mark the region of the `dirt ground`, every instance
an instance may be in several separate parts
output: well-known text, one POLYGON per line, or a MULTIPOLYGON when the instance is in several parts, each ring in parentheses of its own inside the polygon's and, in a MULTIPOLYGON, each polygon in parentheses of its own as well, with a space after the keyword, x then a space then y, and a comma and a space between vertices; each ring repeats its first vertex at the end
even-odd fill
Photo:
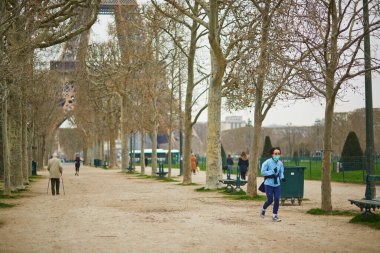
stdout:
MULTIPOLYGON (((330 217, 309 215, 305 212, 311 208, 320 207, 320 181, 305 181, 304 201, 301 206, 295 205, 280 206, 279 215, 284 221, 277 223, 272 222, 270 217, 272 213, 270 208, 265 219, 260 219, 259 212, 263 202, 249 201, 236 201, 223 198, 222 194, 214 192, 195 192, 194 189, 201 187, 205 180, 204 171, 193 177, 193 181, 201 185, 185 186, 123 174, 118 170, 105 170, 82 166, 79 177, 74 175, 74 164, 69 164, 64 167, 64 178, 65 196, 62 190, 60 196, 52 196, 46 193, 48 181, 47 177, 33 183, 26 193, 27 197, 2 201, 9 203, 17 203, 16 207, 0 210, 0 252, 166 252, 338 252, 380 252, 380 231, 363 226, 348 223, 350 217, 330 217)), ((333 183, 333 209, 352 210, 359 210, 347 201, 348 198, 362 198, 364 193, 364 185, 333 183)), ((40 175, 47 175, 47 171, 41 171, 40 175)), ((174 171, 172 175, 178 175, 178 171, 174 171)))

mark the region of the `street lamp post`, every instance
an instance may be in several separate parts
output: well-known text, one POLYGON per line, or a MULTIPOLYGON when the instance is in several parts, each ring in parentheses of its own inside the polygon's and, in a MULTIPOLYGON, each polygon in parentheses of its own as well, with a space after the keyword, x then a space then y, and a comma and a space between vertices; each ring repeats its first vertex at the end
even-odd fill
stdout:
MULTIPOLYGON (((363 0, 363 26, 365 34, 364 37, 364 42, 365 74, 365 100, 366 122, 366 157, 367 175, 374 175, 374 143, 373 120, 373 115, 372 92, 371 62, 370 42, 369 23, 368 0, 363 0)), ((376 195, 376 190, 374 182, 369 182, 367 179, 366 184, 365 199, 373 199, 376 195)))

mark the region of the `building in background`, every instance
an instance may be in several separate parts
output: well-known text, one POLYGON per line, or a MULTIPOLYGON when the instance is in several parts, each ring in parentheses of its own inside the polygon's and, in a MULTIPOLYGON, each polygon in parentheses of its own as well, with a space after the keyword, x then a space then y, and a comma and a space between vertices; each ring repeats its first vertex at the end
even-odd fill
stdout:
POLYGON ((247 125, 247 124, 248 123, 243 120, 243 116, 226 116, 224 121, 221 124, 221 129, 222 131, 227 130, 239 128, 244 127, 247 125))

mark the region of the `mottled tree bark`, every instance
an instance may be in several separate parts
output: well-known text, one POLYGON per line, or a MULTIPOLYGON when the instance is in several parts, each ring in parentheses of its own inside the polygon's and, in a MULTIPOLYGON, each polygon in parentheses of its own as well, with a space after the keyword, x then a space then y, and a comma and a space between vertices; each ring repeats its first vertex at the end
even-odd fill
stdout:
POLYGON ((8 120, 8 132, 9 156, 11 187, 12 190, 20 189, 24 189, 23 182, 22 159, 23 159, 22 152, 22 128, 19 126, 22 126, 22 113, 21 92, 18 87, 14 87, 10 91, 9 97, 8 120))
POLYGON ((8 122, 7 124, 8 118, 7 113, 8 109, 7 102, 8 104, 7 99, 5 99, 2 104, 2 125, 1 123, 2 129, 2 138, 3 158, 2 162, 3 160, 4 180, 4 195, 9 195, 11 192, 10 172, 9 155, 8 157, 9 152, 8 147, 8 139, 6 138, 8 134, 7 132, 7 128, 8 122))
POLYGON ((141 174, 144 175, 145 173, 145 156, 144 152, 145 146, 145 132, 143 129, 141 132, 141 141, 140 158, 141 174))
POLYGON ((208 16, 209 18, 209 33, 208 38, 211 48, 211 76, 208 103, 208 114, 207 137, 207 158, 206 165, 207 163, 206 180, 206 188, 211 189, 218 188, 220 184, 219 181, 223 175, 222 171, 221 150, 221 104, 221 95, 222 81, 225 71, 227 63, 220 43, 219 24, 218 14, 219 14, 218 0, 210 0, 210 8, 208 16))
POLYGON ((121 96, 121 139, 122 157, 121 170, 126 173, 129 163, 129 159, 130 159, 129 155, 129 151, 128 142, 129 137, 127 125, 127 98, 123 96, 121 96))

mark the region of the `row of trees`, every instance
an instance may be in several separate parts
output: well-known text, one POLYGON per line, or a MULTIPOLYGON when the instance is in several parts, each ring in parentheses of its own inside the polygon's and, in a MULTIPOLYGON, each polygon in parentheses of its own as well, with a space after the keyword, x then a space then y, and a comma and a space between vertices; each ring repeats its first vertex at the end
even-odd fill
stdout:
POLYGON ((59 125, 62 117, 58 104, 62 87, 57 85, 59 78, 57 74, 39 69, 38 61, 35 57, 36 50, 49 47, 63 42, 90 28, 96 19, 99 8, 100 0, 70 0, 62 2, 48 1, 6 0, 0 2, 0 65, 1 133, 2 154, 0 158, 4 173, 4 194, 9 194, 11 190, 22 189, 28 182, 28 177, 31 173, 30 168, 30 160, 35 159, 39 160, 41 167, 47 142, 47 136, 52 136, 48 134, 59 125), (88 13, 87 20, 79 22, 84 13, 88 13))
MULTIPOLYGON (((208 188, 217 188, 221 177, 220 142, 220 116, 222 95, 227 96, 227 104, 233 109, 254 106, 254 132, 251 146, 250 164, 258 164, 262 127, 262 123, 271 107, 279 100, 301 99, 317 97, 322 100, 325 108, 323 147, 325 151, 322 169, 322 209, 331 210, 330 162, 332 141, 332 127, 335 102, 345 90, 357 87, 350 80, 369 71, 379 69, 379 59, 373 57, 371 66, 364 68, 363 37, 369 33, 377 37, 380 26, 379 5, 378 1, 368 1, 363 5, 360 0, 346 1, 299 1, 295 0, 233 1, 202 0, 182 1, 165 0, 165 5, 152 1, 156 8, 173 22, 183 25, 183 18, 204 28, 208 35, 207 45, 210 49, 210 72, 208 100, 207 174, 206 179, 208 188), (363 7, 368 8, 370 20, 363 29, 363 7)), ((249 175, 247 195, 253 196, 257 194, 256 177, 256 169, 249 175)))
MULTIPOLYGON (((363 6, 359 0, 328 0, 324 1, 300 0, 208 0, 177 1, 167 0, 162 3, 151 0, 152 5, 143 7, 141 16, 135 8, 118 6, 115 10, 116 25, 113 32, 117 39, 103 44, 93 44, 87 51, 88 39, 83 39, 78 53, 80 66, 76 73, 77 93, 75 123, 86 137, 84 142, 89 148, 94 144, 101 153, 104 140, 109 140, 111 149, 119 129, 122 142, 122 171, 128 167, 129 150, 126 139, 135 132, 149 133, 153 142, 153 153, 156 146, 158 128, 169 129, 169 137, 179 121, 183 120, 184 130, 184 184, 191 183, 190 161, 192 128, 201 112, 208 107, 207 164, 206 185, 211 189, 219 187, 219 180, 222 176, 221 147, 221 116, 222 96, 226 96, 226 103, 231 110, 254 106, 254 125, 253 138, 250 148, 250 164, 258 164, 263 122, 269 110, 280 100, 289 100, 319 97, 325 104, 324 139, 323 143, 325 152, 322 171, 322 209, 331 210, 330 162, 332 139, 332 126, 335 100, 339 98, 340 92, 355 87, 349 80, 367 71, 380 68, 379 59, 372 59, 372 67, 364 68, 362 37, 367 34, 377 35, 380 28, 379 1, 367 1, 371 20, 363 30, 363 6), (186 83, 184 111, 175 116, 178 106, 174 96, 181 93, 185 79, 186 83), (207 91, 207 105, 197 107, 197 99, 207 91), (205 50, 209 51, 210 68, 201 63, 205 50)), ((8 74, 1 80, 3 100, 2 116, 5 172, 6 177, 24 167, 19 161, 26 161, 27 148, 26 139, 29 122, 23 112, 20 101, 27 101, 26 94, 30 95, 29 80, 35 80, 36 71, 32 62, 34 49, 45 48, 69 39, 89 28, 94 21, 98 10, 99 1, 77 0, 51 6, 49 1, 37 6, 25 1, 5 1, 6 5, 0 5, 2 37, 1 52, 9 62, 3 61, 1 71, 8 74), (85 11, 89 18, 79 22, 79 18, 85 11), (28 64, 22 68, 20 62, 28 64), (22 126, 23 131, 14 126, 22 126)), ((46 131, 53 131, 63 119, 54 111, 44 123, 48 126, 46 131), (58 121, 50 120, 57 115, 58 121)), ((249 174, 247 195, 253 196, 257 195, 256 170, 249 174)), ((152 171, 154 175, 157 165, 157 159, 153 156, 152 171)), ((12 184, 17 187, 24 184, 20 182, 12 184)))

